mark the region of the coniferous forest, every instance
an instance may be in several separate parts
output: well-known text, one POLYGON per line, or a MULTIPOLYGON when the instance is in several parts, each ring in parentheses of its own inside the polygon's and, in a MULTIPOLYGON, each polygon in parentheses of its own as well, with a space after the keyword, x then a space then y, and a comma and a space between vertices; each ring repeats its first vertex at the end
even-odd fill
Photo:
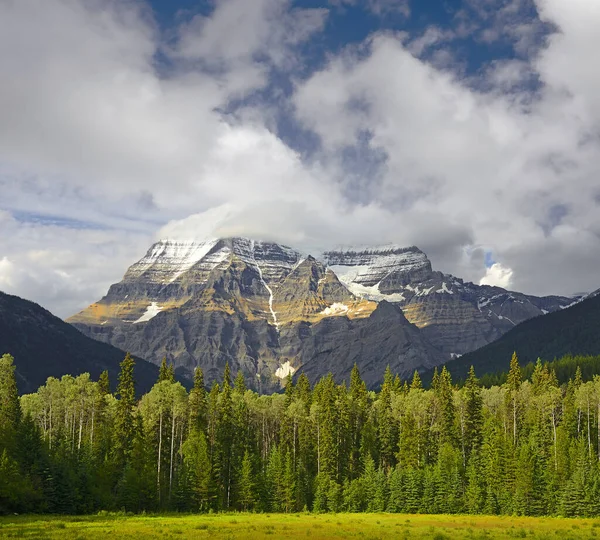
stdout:
POLYGON ((289 380, 283 394, 261 395, 246 389, 241 373, 234 379, 226 366, 221 382, 206 391, 202 371, 197 369, 194 387, 189 393, 175 378, 172 367, 163 362, 157 384, 139 400, 135 395, 135 363, 129 355, 123 360, 116 392, 112 395, 106 372, 95 382, 87 376, 51 378, 36 393, 18 397, 12 356, 4 355, 0 361, 0 511, 75 514, 104 510, 208 512, 231 510, 266 512, 357 512, 466 513, 583 516, 600 516, 600 376, 584 383, 580 372, 560 386, 553 370, 539 361, 528 380, 524 380, 515 354, 505 384, 482 389, 473 369, 462 388, 454 385, 446 368, 435 374, 430 389, 423 389, 418 373, 411 381, 402 381, 387 370, 380 392, 368 392, 356 366, 348 386, 336 384, 331 376, 324 377, 312 388, 304 374, 289 380))

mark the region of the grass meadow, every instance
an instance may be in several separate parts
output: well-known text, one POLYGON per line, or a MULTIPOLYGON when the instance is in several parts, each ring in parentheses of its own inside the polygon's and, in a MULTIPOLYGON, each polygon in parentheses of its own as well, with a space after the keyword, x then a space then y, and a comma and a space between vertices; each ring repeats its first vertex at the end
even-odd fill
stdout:
POLYGON ((385 514, 302 514, 236 514, 129 516, 111 514, 80 517, 18 516, 0 517, 0 538, 32 538, 65 540, 95 538, 153 538, 172 539, 191 538, 240 539, 309 538, 412 539, 427 539, 436 540, 517 538, 575 540, 600 536, 600 519, 578 519, 472 516, 385 514))

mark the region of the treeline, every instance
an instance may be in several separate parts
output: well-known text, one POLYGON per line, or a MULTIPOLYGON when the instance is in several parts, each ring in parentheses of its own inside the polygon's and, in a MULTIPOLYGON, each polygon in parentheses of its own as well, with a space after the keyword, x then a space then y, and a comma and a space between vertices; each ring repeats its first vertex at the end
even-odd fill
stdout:
POLYGON ((12 357, 5 355, 0 361, 0 512, 92 513, 101 510, 202 512, 232 510, 267 512, 327 511, 365 511, 600 516, 600 376, 584 383, 580 371, 565 384, 559 385, 555 372, 539 361, 528 380, 524 380, 515 354, 505 384, 483 389, 472 370, 463 387, 455 387, 446 368, 435 375, 430 389, 424 390, 417 373, 409 384, 387 370, 380 392, 368 392, 355 366, 349 386, 336 384, 329 374, 312 388, 304 374, 294 383, 290 377, 284 393, 266 396, 247 390, 241 373, 234 380, 227 365, 220 383, 205 391, 202 371, 197 369, 194 387, 189 393, 174 379, 172 368, 163 363, 157 384, 137 402, 134 391, 134 363, 129 354, 122 363, 116 395, 110 393, 107 374, 92 382, 88 376, 51 378, 35 393, 18 398, 12 357))
MULTIPOLYGON (((567 383, 571 379, 575 378, 578 369, 584 381, 592 380, 594 376, 600 373, 600 356, 566 355, 566 356, 547 362, 543 362, 547 369, 555 373, 559 384, 567 383)), ((499 386, 505 383, 508 378, 508 371, 503 372, 489 373, 484 374, 481 378, 481 384, 485 387, 499 386)), ((532 376, 538 362, 530 362, 521 367, 523 379, 528 379, 532 376)))

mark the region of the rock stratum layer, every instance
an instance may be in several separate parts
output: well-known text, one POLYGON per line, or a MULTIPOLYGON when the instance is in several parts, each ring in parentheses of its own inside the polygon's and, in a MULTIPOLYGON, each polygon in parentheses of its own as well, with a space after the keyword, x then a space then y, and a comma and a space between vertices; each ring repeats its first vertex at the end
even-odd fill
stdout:
POLYGON ((481 287, 433 270, 425 254, 416 247, 402 248, 396 246, 330 251, 317 258, 278 244, 239 238, 228 238, 201 242, 165 240, 155 243, 141 260, 130 267, 121 282, 111 286, 104 298, 68 320, 85 334, 158 364, 166 356, 182 376, 190 377, 197 366, 202 367, 209 382, 219 378, 227 361, 234 372, 242 370, 250 387, 265 391, 277 390, 286 376, 303 370, 313 381, 330 371, 340 379, 346 378, 356 361, 369 387, 377 387, 386 365, 407 378, 415 369, 424 371, 495 340, 521 321, 571 304, 574 299, 559 297, 536 298, 495 287, 481 287))

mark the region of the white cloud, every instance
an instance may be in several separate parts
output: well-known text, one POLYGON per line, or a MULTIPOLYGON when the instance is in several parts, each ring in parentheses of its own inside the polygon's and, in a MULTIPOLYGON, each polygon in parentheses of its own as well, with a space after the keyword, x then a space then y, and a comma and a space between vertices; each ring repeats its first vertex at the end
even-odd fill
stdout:
POLYGON ((504 267, 499 263, 494 263, 491 267, 487 268, 486 275, 480 280, 479 285, 485 285, 496 286, 509 289, 512 285, 512 281, 513 271, 509 268, 504 267))
POLYGON ((3 257, 0 261, 0 290, 7 290, 14 286, 15 274, 14 264, 6 257, 3 257))
MULTIPOLYGON (((409 0, 367 0, 364 4, 365 7, 375 14, 381 16, 392 13, 398 13, 406 17, 409 17, 411 13, 409 0)), ((333 6, 340 7, 347 5, 362 5, 360 0, 329 0, 329 4, 333 6)))
MULTIPOLYGON (((97 299, 158 236, 256 235, 315 250, 335 244, 395 242, 418 245, 428 253, 437 268, 477 282, 484 276, 483 251, 492 250, 506 271, 495 277, 511 280, 511 286, 532 294, 566 293, 599 287, 596 269, 600 263, 600 147, 600 74, 592 66, 589 54, 600 46, 598 4, 590 0, 537 0, 542 18, 560 28, 534 56, 530 44, 537 27, 520 28, 511 23, 511 36, 522 41, 523 59, 486 66, 485 80, 462 79, 447 57, 416 58, 454 36, 434 29, 411 41, 401 34, 375 34, 360 46, 344 49, 307 80, 297 80, 289 103, 275 83, 276 104, 250 99, 236 113, 226 112, 232 99, 248 98, 272 83, 271 72, 305 71, 298 46, 323 28, 328 13, 322 10, 293 10, 290 2, 223 0, 209 18, 197 17, 177 30, 174 42, 161 34, 144 4, 133 0, 24 0, 0 3, 0 202, 0 249, 0 288, 36 300, 65 317, 97 299), (308 160, 275 135, 273 111, 289 113, 323 143, 308 160), (167 67, 157 62, 157 52, 169 59, 167 67), (542 86, 532 94, 531 82, 538 78, 542 86)), ((371 2, 372 9, 402 8, 404 2, 371 2)))
MULTIPOLYGON (((491 71, 484 92, 473 90, 472 80, 463 80, 446 70, 442 71, 413 57, 402 37, 382 33, 371 40, 369 54, 346 52, 298 87, 294 100, 298 116, 306 127, 318 133, 327 154, 339 154, 359 145, 364 133, 369 133, 371 146, 387 156, 377 191, 371 191, 371 203, 395 210, 399 222, 410 223, 410 213, 417 210, 435 215, 432 237, 443 228, 443 221, 461 222, 467 236, 450 241, 456 246, 467 238, 467 249, 480 245, 492 250, 513 270, 512 283, 518 289, 537 294, 568 293, 574 290, 595 288, 598 278, 594 268, 600 264, 600 235, 597 172, 600 168, 600 115, 598 110, 600 78, 584 59, 600 42, 592 30, 600 21, 595 8, 586 10, 583 2, 576 2, 576 15, 557 1, 547 1, 544 13, 565 32, 571 31, 579 36, 557 34, 527 68, 522 62, 491 71), (536 71, 543 85, 537 97, 532 97, 529 89, 516 86, 536 71), (538 265, 541 254, 545 253, 544 259, 562 260, 561 265, 538 265), (559 11, 569 12, 564 25, 559 11), (555 208, 565 209, 564 215, 556 216, 555 208)), ((432 250, 431 255, 438 267, 478 281, 482 271, 464 267, 464 258, 457 249, 453 258, 432 250)))

